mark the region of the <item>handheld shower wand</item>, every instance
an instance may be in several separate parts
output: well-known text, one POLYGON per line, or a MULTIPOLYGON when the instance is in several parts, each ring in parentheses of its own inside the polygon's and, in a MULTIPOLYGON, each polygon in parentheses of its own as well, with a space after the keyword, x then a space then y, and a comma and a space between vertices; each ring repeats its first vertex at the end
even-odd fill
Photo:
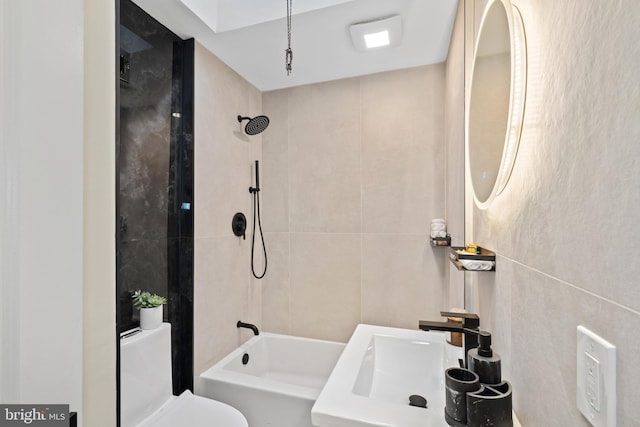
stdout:
POLYGON ((260 215, 260 208, 258 192, 260 191, 259 180, 259 163, 256 159, 255 164, 255 187, 249 187, 249 191, 253 196, 253 230, 252 235, 251 258, 251 268, 253 276, 257 279, 261 279, 265 276, 267 269, 267 255, 263 231, 262 231, 260 215), (257 219, 258 225, 263 248, 264 260, 264 270, 260 275, 256 274, 254 264, 254 254, 256 227, 256 217, 257 219))
POLYGON ((256 159, 255 164, 255 179, 256 187, 251 187, 249 188, 249 192, 252 193, 252 194, 260 191, 259 180, 259 163, 256 159))

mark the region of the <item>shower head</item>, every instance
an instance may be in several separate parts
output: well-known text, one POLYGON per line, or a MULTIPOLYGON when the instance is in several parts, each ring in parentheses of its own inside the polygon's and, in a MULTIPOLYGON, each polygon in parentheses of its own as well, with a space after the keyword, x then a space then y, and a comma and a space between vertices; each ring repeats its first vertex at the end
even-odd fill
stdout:
POLYGON ((245 120, 249 120, 245 127, 245 133, 249 135, 256 135, 264 131, 268 127, 269 123, 269 118, 264 115, 260 115, 253 118, 245 117, 238 115, 237 119, 240 123, 245 120))

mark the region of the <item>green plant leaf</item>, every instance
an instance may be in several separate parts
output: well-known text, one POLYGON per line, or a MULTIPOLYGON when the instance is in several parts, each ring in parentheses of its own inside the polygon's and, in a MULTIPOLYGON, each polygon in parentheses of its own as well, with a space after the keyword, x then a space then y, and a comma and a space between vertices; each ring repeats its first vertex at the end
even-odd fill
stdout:
POLYGON ((147 291, 135 290, 132 296, 134 305, 137 309, 146 308, 151 308, 159 306, 167 303, 167 299, 164 297, 156 294, 152 294, 147 291))

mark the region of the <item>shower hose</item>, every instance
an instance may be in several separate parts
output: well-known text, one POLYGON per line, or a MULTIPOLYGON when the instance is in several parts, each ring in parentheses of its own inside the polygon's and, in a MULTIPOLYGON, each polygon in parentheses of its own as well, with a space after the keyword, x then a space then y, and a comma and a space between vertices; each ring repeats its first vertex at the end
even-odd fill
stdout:
POLYGON ((251 257, 251 268, 253 276, 257 279, 261 279, 265 276, 267 269, 267 255, 263 232, 262 230, 260 216, 260 206, 258 194, 257 190, 252 191, 253 197, 253 230, 252 234, 251 257), (256 217, 258 224, 263 250, 264 256, 264 269, 260 275, 256 274, 254 264, 254 252, 256 232, 256 217))

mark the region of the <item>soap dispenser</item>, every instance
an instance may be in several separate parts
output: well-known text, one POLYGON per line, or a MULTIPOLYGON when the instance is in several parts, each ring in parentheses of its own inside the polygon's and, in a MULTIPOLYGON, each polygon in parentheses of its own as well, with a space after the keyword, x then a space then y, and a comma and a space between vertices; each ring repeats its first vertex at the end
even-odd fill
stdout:
POLYGON ((492 350, 491 345, 491 335, 489 332, 481 331, 478 334, 478 348, 471 349, 468 353, 467 358, 468 369, 476 373, 479 377, 480 383, 487 384, 499 384, 501 381, 501 360, 499 355, 492 350))

